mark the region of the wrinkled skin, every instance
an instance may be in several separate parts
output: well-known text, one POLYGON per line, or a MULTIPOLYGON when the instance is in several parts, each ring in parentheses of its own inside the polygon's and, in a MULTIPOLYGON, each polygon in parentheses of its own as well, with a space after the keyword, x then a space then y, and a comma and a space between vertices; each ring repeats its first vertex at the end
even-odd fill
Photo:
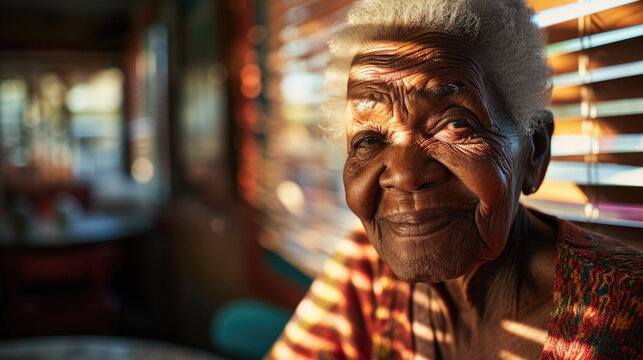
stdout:
POLYGON ((351 209, 361 220, 374 247, 399 278, 406 281, 433 283, 459 277, 471 272, 485 262, 498 258, 505 248, 512 225, 519 208, 518 197, 528 181, 538 186, 544 174, 534 170, 533 151, 529 138, 521 135, 517 125, 503 113, 503 104, 497 100, 486 76, 484 58, 481 51, 470 44, 440 33, 425 33, 403 41, 378 41, 365 44, 353 61, 349 75, 346 125, 348 152, 344 173, 347 203, 351 209))

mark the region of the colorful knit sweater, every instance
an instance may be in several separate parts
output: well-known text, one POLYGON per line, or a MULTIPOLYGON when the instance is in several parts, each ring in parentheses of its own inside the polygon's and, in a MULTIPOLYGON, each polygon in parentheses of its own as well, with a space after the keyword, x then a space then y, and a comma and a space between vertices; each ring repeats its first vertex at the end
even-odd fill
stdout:
MULTIPOLYGON (((419 359, 414 348, 413 332, 417 330, 416 324, 411 317, 413 285, 396 279, 389 267, 383 263, 363 232, 357 232, 340 245, 338 253, 326 264, 324 272, 314 283, 269 354, 270 359, 419 359)), ((553 294, 554 304, 548 326, 548 332, 541 359, 643 359, 643 312, 641 280, 643 261, 641 253, 618 241, 586 231, 564 220, 558 220, 558 261, 556 266, 553 294)))

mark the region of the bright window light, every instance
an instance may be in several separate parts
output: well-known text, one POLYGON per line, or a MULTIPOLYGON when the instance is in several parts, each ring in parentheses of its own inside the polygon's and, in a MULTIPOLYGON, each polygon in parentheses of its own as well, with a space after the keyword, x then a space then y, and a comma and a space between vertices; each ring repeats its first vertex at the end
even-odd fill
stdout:
POLYGON ((578 72, 574 72, 558 75, 552 78, 553 85, 557 87, 573 86, 585 83, 590 83, 635 76, 643 74, 643 60, 629 63, 603 67, 588 71, 584 81, 578 72))
MULTIPOLYGON (((622 134, 618 135, 606 135, 599 137, 598 142, 599 153, 618 153, 643 152, 643 134, 622 134)), ((588 135, 557 135, 552 138, 551 149, 552 156, 582 155, 588 152, 588 135)))
POLYGON ((596 177, 591 183, 588 179, 588 164, 584 162, 560 161, 552 160, 548 168, 545 180, 550 181, 562 180, 571 181, 580 185, 607 185, 630 186, 643 186, 643 167, 625 165, 601 163, 595 165, 595 173, 596 177))
MULTIPOLYGON (((596 103, 596 117, 618 116, 637 114, 643 114, 643 98, 630 98, 596 103)), ((555 106, 549 107, 556 119, 585 117, 582 112, 581 104, 577 103, 577 104, 555 106)))
POLYGON ((639 0, 588 0, 583 3, 574 3, 553 8, 542 11, 532 17, 532 21, 540 27, 545 27, 571 20, 575 19, 582 16, 585 16, 620 6, 638 1, 639 0))
POLYGON ((643 24, 634 26, 582 37, 555 43, 546 46, 546 52, 549 57, 561 55, 595 47, 643 36, 643 24))

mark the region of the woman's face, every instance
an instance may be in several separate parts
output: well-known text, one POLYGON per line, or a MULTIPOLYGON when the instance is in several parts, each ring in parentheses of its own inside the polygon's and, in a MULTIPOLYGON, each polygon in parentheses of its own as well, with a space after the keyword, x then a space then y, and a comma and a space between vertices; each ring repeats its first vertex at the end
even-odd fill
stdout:
POLYGON ((429 33, 407 41, 383 41, 366 44, 354 59, 349 75, 346 125, 348 146, 348 156, 344 170, 347 204, 363 223, 371 241, 383 259, 400 279, 411 282, 435 282, 460 277, 484 262, 498 257, 504 248, 517 207, 518 199, 523 180, 521 174, 527 151, 520 140, 518 127, 510 120, 491 116, 495 103, 488 85, 481 53, 473 46, 443 34, 429 33))

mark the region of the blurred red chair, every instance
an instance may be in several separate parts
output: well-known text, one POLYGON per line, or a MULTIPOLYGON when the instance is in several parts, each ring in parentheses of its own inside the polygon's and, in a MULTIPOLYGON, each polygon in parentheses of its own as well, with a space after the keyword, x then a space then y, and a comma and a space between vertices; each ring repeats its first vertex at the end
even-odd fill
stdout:
POLYGON ((118 308, 117 301, 110 291, 112 277, 120 256, 118 243, 89 244, 49 248, 5 248, 0 256, 0 276, 6 290, 4 298, 9 335, 14 337, 41 335, 92 333, 109 334, 115 331, 115 318, 118 308))

